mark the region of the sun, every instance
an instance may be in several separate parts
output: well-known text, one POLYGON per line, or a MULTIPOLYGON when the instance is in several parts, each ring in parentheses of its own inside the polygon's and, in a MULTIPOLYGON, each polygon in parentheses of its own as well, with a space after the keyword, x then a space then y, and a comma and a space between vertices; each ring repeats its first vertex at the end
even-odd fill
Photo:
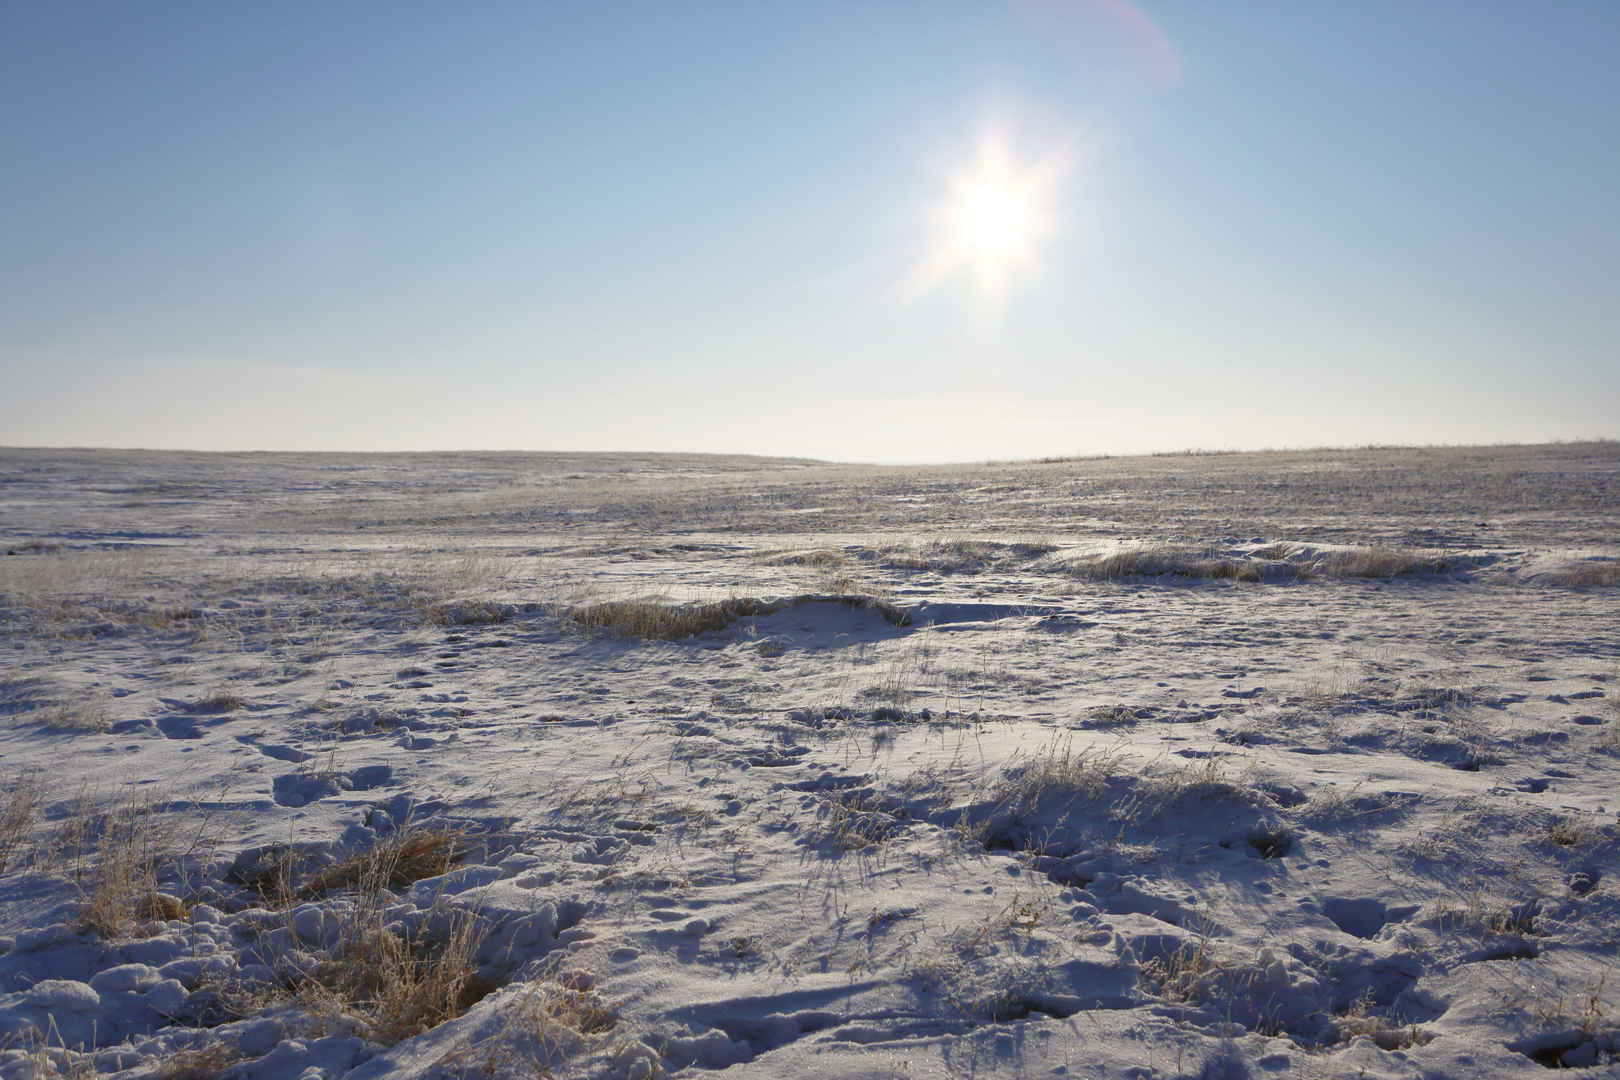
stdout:
POLYGON ((1030 232, 1029 210, 1024 197, 1019 191, 998 181, 993 181, 962 193, 960 200, 952 209, 954 220, 952 227, 962 245, 971 251, 976 260, 993 263, 1006 258, 1026 243, 1030 232))
POLYGON ((916 299, 951 278, 965 274, 974 278, 980 297, 998 307, 1014 283, 1035 274, 1040 250, 1054 228, 1054 195, 1065 170, 1060 154, 1027 163, 1019 161, 1005 136, 992 131, 982 138, 975 159, 948 175, 943 196, 930 212, 932 238, 929 251, 907 278, 902 290, 906 300, 916 299))

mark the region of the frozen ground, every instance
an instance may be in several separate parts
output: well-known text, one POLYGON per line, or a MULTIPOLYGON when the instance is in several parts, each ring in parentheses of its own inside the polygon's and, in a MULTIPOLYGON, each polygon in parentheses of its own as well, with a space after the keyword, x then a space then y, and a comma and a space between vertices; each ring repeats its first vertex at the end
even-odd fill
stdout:
POLYGON ((707 1076, 1497 1077, 1572 1068, 1612 1074, 1620 1051, 1620 443, 1534 447, 1157 457, 919 469, 852 468, 760 459, 618 454, 333 456, 0 451, 0 937, 0 1077, 110 1074, 172 1077, 707 1076))

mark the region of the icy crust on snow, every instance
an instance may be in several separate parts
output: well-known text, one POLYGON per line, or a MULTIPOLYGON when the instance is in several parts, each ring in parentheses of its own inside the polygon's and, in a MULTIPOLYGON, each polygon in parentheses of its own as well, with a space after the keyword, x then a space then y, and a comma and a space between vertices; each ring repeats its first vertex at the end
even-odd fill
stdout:
POLYGON ((1620 448, 1605 445, 1194 457, 905 470, 649 455, 217 456, 2 451, 0 711, 0 1074, 257 1077, 694 1076, 1542 1076, 1548 1068, 1608 1073, 1620 1058, 1620 988, 1610 976, 1620 935, 1620 591, 1610 586, 1620 448), (382 987, 451 970, 449 989, 384 1000, 382 987), (664 640, 635 635, 689 618, 704 629, 664 640))

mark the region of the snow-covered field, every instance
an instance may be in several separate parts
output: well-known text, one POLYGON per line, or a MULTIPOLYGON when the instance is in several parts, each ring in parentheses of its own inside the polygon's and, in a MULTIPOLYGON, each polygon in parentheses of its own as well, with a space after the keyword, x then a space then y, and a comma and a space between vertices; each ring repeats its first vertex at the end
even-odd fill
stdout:
POLYGON ((899 469, 742 458, 621 454, 209 455, 0 450, 0 990, 0 1076, 325 1077, 744 1075, 758 1077, 1497 1077, 1575 1066, 1609 1074, 1620 1057, 1620 443, 1532 447, 1202 455, 899 469))

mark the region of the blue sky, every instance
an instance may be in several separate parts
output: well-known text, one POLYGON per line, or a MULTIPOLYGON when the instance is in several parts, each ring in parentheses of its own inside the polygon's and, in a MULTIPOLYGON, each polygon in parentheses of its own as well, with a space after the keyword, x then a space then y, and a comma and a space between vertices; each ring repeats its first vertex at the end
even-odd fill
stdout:
POLYGON ((936 461, 1159 449, 1541 440, 1620 435, 1620 198, 1620 6, 1612 3, 1179 3, 1031 0, 1005 4, 547 4, 414 5, 12 4, 0 35, 0 230, 7 254, 0 262, 0 443, 249 449, 664 449, 798 454, 847 460, 936 461), (992 290, 973 255, 912 290, 916 268, 953 246, 952 187, 993 140, 1019 177, 1054 168, 1003 238, 1021 257, 992 290))

